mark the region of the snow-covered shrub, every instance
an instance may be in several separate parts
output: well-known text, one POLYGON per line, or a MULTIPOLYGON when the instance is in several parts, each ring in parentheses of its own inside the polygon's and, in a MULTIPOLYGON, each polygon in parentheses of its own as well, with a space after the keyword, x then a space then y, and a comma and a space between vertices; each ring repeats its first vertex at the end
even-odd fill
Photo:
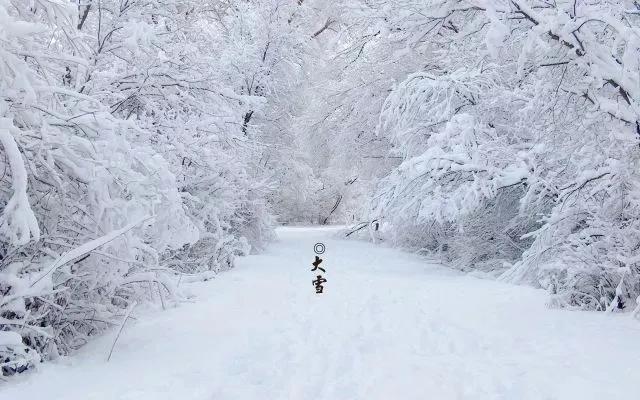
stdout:
POLYGON ((523 257, 503 278, 517 281, 538 282, 549 289, 553 295, 551 301, 552 305, 607 310, 632 308, 640 292, 640 272, 636 253, 640 247, 640 237, 638 233, 638 208, 640 204, 638 197, 638 145, 636 140, 630 136, 610 139, 608 143, 612 151, 603 152, 590 149, 582 155, 585 167, 571 176, 572 180, 560 187, 554 206, 546 216, 540 229, 529 234, 536 239, 523 257), (587 163, 584 154, 589 154, 587 163))
POLYGON ((119 13, 115 11, 104 22, 115 31, 105 43, 117 49, 108 54, 99 55, 96 64, 107 70, 87 82, 87 92, 100 96, 109 95, 105 100, 114 105, 113 112, 123 118, 135 118, 144 131, 136 139, 150 144, 169 161, 188 214, 198 228, 200 239, 177 252, 173 251, 165 256, 174 268, 184 272, 213 271, 229 268, 235 255, 246 253, 248 246, 261 247, 271 236, 270 216, 264 205, 262 176, 250 174, 252 159, 258 156, 258 147, 246 137, 247 127, 238 123, 251 110, 256 110, 263 106, 264 98, 248 94, 238 94, 224 83, 231 84, 226 71, 221 69, 219 56, 210 50, 219 46, 225 51, 242 44, 226 42, 219 20, 199 11, 204 6, 196 2, 139 2, 119 13), (119 27, 144 26, 143 30, 134 30, 134 35, 119 27))

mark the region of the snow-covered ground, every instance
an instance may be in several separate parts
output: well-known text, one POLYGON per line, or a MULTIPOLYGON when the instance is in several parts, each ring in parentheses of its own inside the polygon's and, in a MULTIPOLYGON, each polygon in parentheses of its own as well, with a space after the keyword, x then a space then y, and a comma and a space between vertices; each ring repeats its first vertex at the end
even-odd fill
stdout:
POLYGON ((42 365, 38 372, 22 376, 0 387, 1 400, 235 400, 312 399, 343 400, 366 399, 520 399, 629 399, 636 395, 640 384, 640 324, 625 315, 609 315, 546 309, 544 292, 461 275, 402 252, 365 243, 332 239, 333 229, 285 228, 278 230, 279 240, 266 253, 241 259, 238 268, 194 288, 198 301, 151 315, 140 315, 125 327, 110 361, 106 362, 115 331, 89 344, 78 354, 58 362, 42 365), (327 268, 325 294, 317 295, 312 284, 313 244, 323 242, 326 246, 322 267, 327 268))

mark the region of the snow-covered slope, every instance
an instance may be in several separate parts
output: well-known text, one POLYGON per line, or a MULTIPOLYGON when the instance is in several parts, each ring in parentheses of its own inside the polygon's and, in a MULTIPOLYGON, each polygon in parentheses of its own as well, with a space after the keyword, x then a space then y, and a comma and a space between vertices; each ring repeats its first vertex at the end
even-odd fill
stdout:
POLYGON ((333 229, 285 228, 278 230, 279 241, 264 254, 242 259, 238 268, 196 288, 198 301, 152 315, 139 315, 124 328, 110 361, 106 361, 116 331, 88 345, 78 354, 56 363, 42 365, 39 372, 22 376, 0 387, 0 400, 158 400, 329 399, 333 400, 374 399, 596 399, 631 398, 637 393, 640 371, 640 325, 627 315, 609 315, 546 309, 544 292, 464 276, 400 251, 332 238, 333 229), (315 294, 311 269, 316 241, 326 244, 323 266, 327 271, 324 295, 315 294))

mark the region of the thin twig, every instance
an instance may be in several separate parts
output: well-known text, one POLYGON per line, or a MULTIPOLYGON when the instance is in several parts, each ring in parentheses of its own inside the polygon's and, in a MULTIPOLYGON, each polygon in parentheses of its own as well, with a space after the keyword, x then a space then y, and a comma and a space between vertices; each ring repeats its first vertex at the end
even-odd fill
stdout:
POLYGON ((125 317, 120 326, 117 334, 113 343, 106 362, 110 361, 110 359, 112 355, 117 342, 126 323, 126 322, 129 318, 131 313, 137 304, 137 302, 133 302, 130 307, 125 316, 125 317))

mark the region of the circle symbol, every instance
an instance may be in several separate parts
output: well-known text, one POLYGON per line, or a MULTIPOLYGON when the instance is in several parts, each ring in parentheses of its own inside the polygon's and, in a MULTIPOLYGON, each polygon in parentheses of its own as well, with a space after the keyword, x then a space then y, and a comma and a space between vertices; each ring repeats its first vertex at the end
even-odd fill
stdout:
POLYGON ((319 255, 324 253, 326 249, 325 245, 322 243, 316 243, 314 246, 314 252, 319 255))

